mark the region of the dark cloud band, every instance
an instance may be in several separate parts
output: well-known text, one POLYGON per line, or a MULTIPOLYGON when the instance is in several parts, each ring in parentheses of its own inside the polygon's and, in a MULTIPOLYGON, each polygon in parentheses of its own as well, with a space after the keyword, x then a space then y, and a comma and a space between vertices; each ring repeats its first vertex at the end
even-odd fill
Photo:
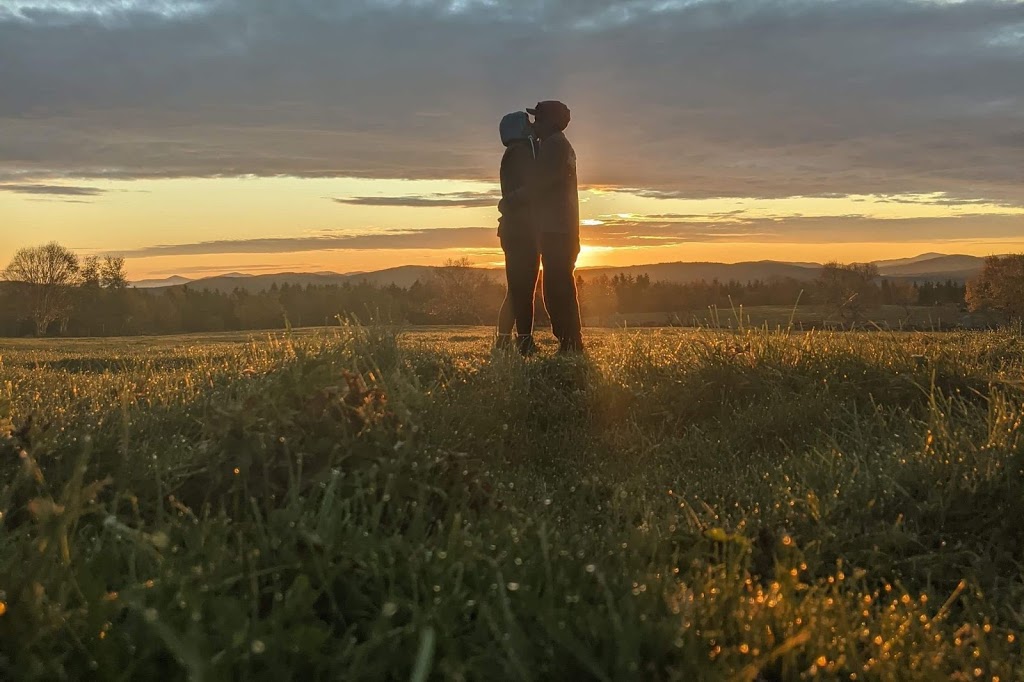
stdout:
POLYGON ((574 109, 571 136, 579 154, 581 181, 691 198, 945 192, 964 198, 1024 202, 1024 165, 1020 161, 1024 115, 1024 89, 1020 88, 1024 3, 996 0, 958 2, 723 0, 673 4, 652 0, 527 0, 505 10, 484 2, 350 0, 193 2, 189 12, 160 11, 174 4, 140 0, 130 3, 23 3, 36 9, 0 16, 0 176, 28 172, 37 177, 135 178, 233 175, 494 180, 500 151, 496 124, 502 114, 551 96, 566 100, 574 109), (128 8, 103 12, 61 11, 75 4, 128 8))
POLYGON ((23 194, 61 196, 84 197, 98 196, 104 193, 102 189, 93 187, 60 185, 0 183, 0 192, 9 192, 23 194))
POLYGON ((397 207, 460 208, 496 206, 500 197, 500 192, 473 192, 445 193, 421 196, 402 196, 390 197, 386 196, 333 198, 336 203, 351 205, 387 207, 397 207))

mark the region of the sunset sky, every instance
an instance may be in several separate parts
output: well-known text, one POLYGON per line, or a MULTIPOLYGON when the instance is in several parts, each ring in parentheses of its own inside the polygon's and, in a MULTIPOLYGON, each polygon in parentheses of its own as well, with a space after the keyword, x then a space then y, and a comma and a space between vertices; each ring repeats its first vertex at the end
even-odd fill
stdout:
POLYGON ((573 109, 568 136, 577 150, 585 247, 580 266, 709 260, 850 261, 902 257, 930 251, 981 255, 1024 251, 1024 2, 896 0, 447 0, 1 0, 0 5, 0 269, 17 248, 56 240, 83 254, 123 254, 132 279, 242 272, 360 271, 467 256, 480 266, 502 263, 495 236, 500 117, 544 99, 560 98, 573 109))

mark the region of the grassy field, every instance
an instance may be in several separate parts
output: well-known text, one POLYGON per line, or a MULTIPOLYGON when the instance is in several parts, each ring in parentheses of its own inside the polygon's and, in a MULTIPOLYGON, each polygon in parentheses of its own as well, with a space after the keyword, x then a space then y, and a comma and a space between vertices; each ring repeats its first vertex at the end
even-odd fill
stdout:
POLYGON ((226 335, 120 340, 0 341, 0 679, 267 679, 339 679, 1022 680, 1020 633, 1024 622, 1024 340, 1017 334, 784 333, 662 330, 593 333, 585 357, 555 358, 550 340, 531 361, 491 354, 485 329, 399 330, 347 326, 293 335, 226 335))

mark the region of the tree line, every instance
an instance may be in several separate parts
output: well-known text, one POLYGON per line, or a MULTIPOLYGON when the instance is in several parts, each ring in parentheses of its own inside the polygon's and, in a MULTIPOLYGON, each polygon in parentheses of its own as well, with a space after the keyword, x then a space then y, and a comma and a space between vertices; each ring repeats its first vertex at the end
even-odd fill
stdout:
MULTIPOLYGON (((108 336, 249 330, 331 325, 341 316, 413 324, 492 324, 505 293, 504 284, 491 273, 471 267, 467 260, 451 261, 408 287, 351 282, 335 285, 273 285, 264 291, 250 291, 240 287, 228 293, 184 286, 153 290, 129 288, 122 258, 111 256, 82 258, 57 243, 19 250, 3 273, 5 281, 0 289, 0 336, 108 336)), ((871 309, 880 305, 913 306, 955 305, 977 310, 998 310, 1011 317, 1024 317, 1024 255, 987 259, 982 276, 966 285, 953 281, 919 283, 881 278, 875 265, 829 263, 823 266, 814 282, 779 277, 771 280, 670 282, 652 281, 648 275, 580 278, 578 282, 583 314, 594 323, 610 322, 615 315, 665 313, 683 318, 711 307, 821 305, 829 314, 852 322, 867 320, 871 309)), ((543 305, 537 306, 541 324, 546 322, 543 305)))
POLYGON ((784 277, 743 281, 700 280, 686 283, 663 281, 652 281, 648 275, 633 276, 620 274, 612 277, 602 276, 582 282, 580 288, 582 301, 585 311, 598 318, 615 314, 655 313, 674 313, 678 316, 712 307, 724 309, 741 305, 745 307, 810 305, 823 306, 832 316, 852 322, 864 320, 872 309, 884 304, 907 307, 964 304, 966 288, 964 284, 951 280, 943 282, 913 282, 881 278, 875 265, 849 265, 830 263, 823 266, 814 282, 784 277))

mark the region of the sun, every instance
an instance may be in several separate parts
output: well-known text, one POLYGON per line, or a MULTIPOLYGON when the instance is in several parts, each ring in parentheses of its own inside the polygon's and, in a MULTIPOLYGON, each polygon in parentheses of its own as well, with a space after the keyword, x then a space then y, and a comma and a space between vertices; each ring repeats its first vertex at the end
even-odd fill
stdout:
POLYGON ((580 254, 577 260, 577 267, 591 267, 606 264, 605 257, 616 250, 615 247, 605 246, 581 245, 580 254))

